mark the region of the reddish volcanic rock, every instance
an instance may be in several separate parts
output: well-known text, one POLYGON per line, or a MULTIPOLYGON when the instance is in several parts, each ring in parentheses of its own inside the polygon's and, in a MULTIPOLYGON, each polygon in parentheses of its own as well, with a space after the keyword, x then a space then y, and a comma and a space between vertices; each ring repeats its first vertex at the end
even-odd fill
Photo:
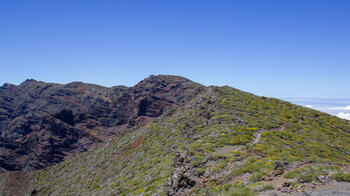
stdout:
POLYGON ((167 107, 175 107, 193 98, 205 87, 184 78, 176 76, 164 76, 151 76, 133 87, 117 86, 109 88, 91 84, 75 82, 64 85, 40 82, 33 80, 27 80, 18 86, 10 84, 4 84, 0 89, 0 171, 24 170, 39 169, 60 162, 72 154, 88 150, 91 146, 107 142, 116 136, 119 132, 132 127, 140 127, 162 114, 167 107))

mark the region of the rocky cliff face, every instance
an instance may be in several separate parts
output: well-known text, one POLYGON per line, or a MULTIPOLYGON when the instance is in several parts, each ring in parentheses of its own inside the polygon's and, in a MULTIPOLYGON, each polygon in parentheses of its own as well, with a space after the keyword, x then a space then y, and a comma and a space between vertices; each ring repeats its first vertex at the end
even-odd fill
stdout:
POLYGON ((151 76, 133 87, 117 86, 110 88, 77 82, 70 83, 65 85, 40 82, 33 80, 27 80, 18 86, 10 84, 4 84, 0 89, 0 171, 26 170, 39 169, 59 162, 78 152, 86 151, 92 146, 107 142, 127 128, 142 126, 162 114, 166 108, 175 107, 191 99, 204 89, 205 87, 184 78, 175 76, 151 76))

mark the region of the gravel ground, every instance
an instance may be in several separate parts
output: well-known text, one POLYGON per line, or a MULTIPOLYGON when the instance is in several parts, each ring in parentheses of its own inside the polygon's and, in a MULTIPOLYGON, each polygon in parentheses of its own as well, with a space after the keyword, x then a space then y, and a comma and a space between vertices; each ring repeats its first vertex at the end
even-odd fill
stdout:
POLYGON ((327 184, 329 185, 320 186, 314 189, 310 189, 306 190, 302 193, 298 193, 288 194, 277 191, 270 191, 259 194, 261 196, 285 196, 289 195, 296 196, 350 196, 350 183, 338 182, 334 182, 336 183, 327 184))
POLYGON ((307 190, 301 195, 312 196, 334 196, 332 195, 341 196, 350 196, 350 183, 339 182, 335 182, 337 183, 334 183, 316 188, 316 190, 307 190))

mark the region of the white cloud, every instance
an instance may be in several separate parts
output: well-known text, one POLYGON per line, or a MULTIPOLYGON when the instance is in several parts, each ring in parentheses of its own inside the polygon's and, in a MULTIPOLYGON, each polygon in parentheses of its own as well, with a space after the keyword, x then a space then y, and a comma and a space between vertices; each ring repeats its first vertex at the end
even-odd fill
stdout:
POLYGON ((350 120, 350 113, 346 113, 342 112, 340 113, 339 114, 338 112, 337 117, 345 119, 350 120))
POLYGON ((334 107, 328 109, 335 110, 345 110, 350 111, 350 105, 343 107, 334 107))
POLYGON ((292 98, 288 99, 284 99, 287 101, 310 101, 308 99, 296 98, 292 98))
POLYGON ((305 107, 310 108, 314 107, 311 105, 306 105, 305 107))

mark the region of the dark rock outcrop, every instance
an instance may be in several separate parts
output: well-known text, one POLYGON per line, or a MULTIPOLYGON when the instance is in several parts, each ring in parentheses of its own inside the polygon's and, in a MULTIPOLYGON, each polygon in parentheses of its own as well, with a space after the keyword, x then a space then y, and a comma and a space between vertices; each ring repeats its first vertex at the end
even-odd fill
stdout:
POLYGON ((41 82, 33 80, 27 80, 19 85, 4 84, 0 89, 0 171, 27 170, 40 169, 68 158, 72 154, 85 151, 92 146, 109 141, 126 128, 139 127, 159 116, 169 107, 175 107, 191 99, 199 93, 204 87, 182 77, 160 75, 162 76, 151 76, 133 87, 117 86, 109 88, 96 85, 77 82, 70 83, 65 85, 41 82))
MULTIPOLYGON (((191 158, 185 153, 181 152, 177 152, 177 153, 174 159, 174 168, 171 176, 166 188, 166 194, 170 196, 185 196, 194 194, 194 188, 201 188, 205 187, 209 185, 208 176, 204 176, 203 173, 197 173, 199 168, 194 166, 191 162, 191 158)), ((214 180, 218 183, 217 179, 214 180)))
POLYGON ((193 172, 193 168, 190 164, 186 162, 186 159, 188 159, 187 155, 182 153, 177 153, 177 154, 174 161, 174 169, 167 187, 166 192, 167 195, 176 196, 180 196, 191 195, 193 187, 196 185, 196 178, 193 172))

